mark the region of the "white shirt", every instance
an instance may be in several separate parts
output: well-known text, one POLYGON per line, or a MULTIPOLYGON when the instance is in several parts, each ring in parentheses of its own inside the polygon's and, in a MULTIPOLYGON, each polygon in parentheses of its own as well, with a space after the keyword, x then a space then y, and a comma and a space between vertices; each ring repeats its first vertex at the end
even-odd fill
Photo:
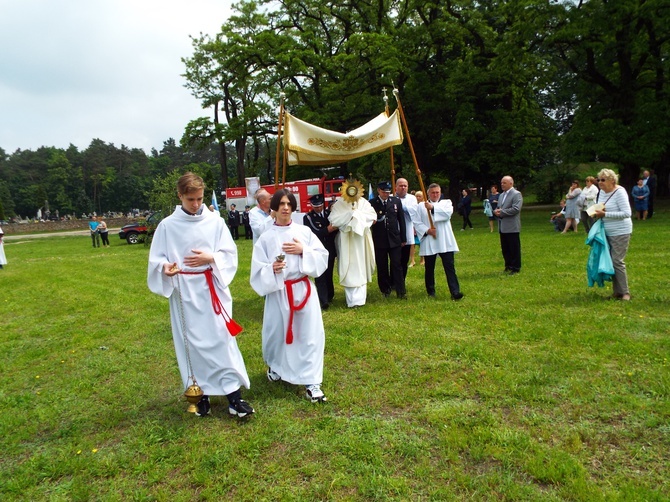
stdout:
POLYGON ((402 203, 405 219, 406 229, 406 242, 408 246, 414 243, 414 228, 412 220, 412 214, 415 208, 418 203, 416 197, 408 192, 404 197, 401 198, 399 197, 402 203))
POLYGON ((434 238, 426 233, 430 228, 430 222, 428 218, 428 214, 424 203, 418 203, 413 213, 413 223, 420 241, 420 256, 428 256, 448 252, 458 252, 459 250, 451 225, 451 217, 453 213, 453 206, 451 200, 447 199, 443 199, 437 202, 430 202, 433 206, 433 211, 431 215, 436 231, 436 237, 434 238))

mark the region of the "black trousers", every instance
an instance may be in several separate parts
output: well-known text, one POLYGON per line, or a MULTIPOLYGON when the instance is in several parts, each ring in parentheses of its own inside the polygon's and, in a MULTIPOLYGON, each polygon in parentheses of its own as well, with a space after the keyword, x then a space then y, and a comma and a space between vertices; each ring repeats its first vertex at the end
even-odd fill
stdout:
POLYGON ((501 248, 506 270, 514 272, 519 272, 521 268, 521 253, 520 234, 518 233, 500 233, 501 248))
MULTIPOLYGON (((448 287, 452 296, 461 292, 458 279, 456 275, 454 260, 454 252, 439 253, 445 273, 448 287)), ((435 254, 436 255, 428 255, 424 256, 425 277, 425 285, 428 294, 435 294, 435 278, 434 274, 437 257, 439 255, 435 254)))
POLYGON ((250 240, 248 239, 253 239, 253 234, 250 225, 245 225, 245 239, 250 240))
POLYGON ((328 267, 326 271, 315 279, 315 283, 317 290, 319 301, 321 306, 328 305, 334 299, 334 289, 333 276, 335 257, 335 253, 329 253, 328 263, 328 267))
POLYGON ((401 264, 401 247, 394 247, 381 249, 375 248, 375 256, 377 268, 377 278, 380 291, 385 295, 390 293, 394 287, 398 295, 404 295, 406 294, 404 277, 401 264), (394 279, 391 279, 391 272, 394 279))
POLYGON ((403 273, 403 277, 406 278, 408 271, 408 265, 410 256, 411 246, 413 243, 408 243, 401 248, 401 264, 403 273))
POLYGON ((235 241, 236 240, 239 238, 239 226, 231 226, 230 229, 231 235, 235 241))

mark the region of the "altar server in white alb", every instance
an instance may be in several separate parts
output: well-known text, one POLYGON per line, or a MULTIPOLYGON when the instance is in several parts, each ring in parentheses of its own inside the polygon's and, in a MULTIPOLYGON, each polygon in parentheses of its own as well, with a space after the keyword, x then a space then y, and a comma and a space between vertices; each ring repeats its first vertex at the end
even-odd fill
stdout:
POLYGON ((329 218, 331 225, 339 229, 336 240, 338 260, 338 269, 340 284, 344 287, 347 306, 351 308, 365 305, 367 294, 367 283, 371 281, 376 266, 373 241, 370 227, 377 221, 377 215, 373 207, 364 197, 360 197, 352 203, 343 198, 330 207, 331 211, 329 218))
POLYGON ((441 199, 441 188, 438 184, 432 183, 427 190, 428 200, 415 206, 413 212, 413 221, 415 230, 420 241, 420 255, 424 257, 426 290, 429 296, 435 297, 435 278, 434 273, 437 256, 440 256, 452 299, 456 301, 463 299, 455 269, 454 254, 459 251, 450 221, 453 214, 453 205, 449 199, 441 199), (433 228, 431 228, 431 218, 433 223, 433 228))
POLYGON ((271 207, 275 215, 275 223, 263 232, 253 250, 250 282, 253 289, 260 295, 265 297, 262 337, 263 358, 268 366, 267 377, 272 382, 284 381, 292 384, 305 386, 307 398, 313 403, 327 401, 322 389, 325 335, 320 304, 315 284, 311 278, 320 276, 328 267, 328 252, 318 238, 308 227, 292 222, 292 214, 297 208, 296 198, 289 190, 281 189, 272 196, 271 207))
POLYGON ((193 373, 204 394, 197 406, 196 416, 210 415, 209 395, 224 395, 228 398, 230 414, 241 418, 254 413, 254 409, 241 398, 241 387, 250 388, 250 383, 243 359, 234 336, 240 331, 232 319, 232 298, 228 287, 235 275, 238 263, 236 246, 223 219, 203 205, 204 181, 198 176, 189 172, 180 178, 177 185, 178 196, 181 202, 172 214, 160 222, 153 237, 149 256, 148 285, 150 290, 169 299, 173 340, 184 389, 190 386, 189 357, 193 373), (185 344, 185 338, 188 342, 188 353, 185 344))

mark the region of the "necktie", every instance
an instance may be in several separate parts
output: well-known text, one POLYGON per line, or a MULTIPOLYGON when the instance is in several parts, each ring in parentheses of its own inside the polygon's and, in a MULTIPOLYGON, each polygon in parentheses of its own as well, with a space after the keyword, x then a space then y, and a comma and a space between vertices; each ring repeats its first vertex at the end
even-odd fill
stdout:
POLYGON ((501 199, 500 206, 502 206, 503 205, 506 198, 507 192, 506 190, 504 193, 503 191, 502 201, 501 199))

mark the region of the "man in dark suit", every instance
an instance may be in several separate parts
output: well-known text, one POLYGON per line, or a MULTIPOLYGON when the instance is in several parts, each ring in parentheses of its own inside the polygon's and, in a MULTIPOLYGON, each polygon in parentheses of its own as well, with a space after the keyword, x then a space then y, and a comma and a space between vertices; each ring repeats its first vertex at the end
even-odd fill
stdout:
POLYGON ((398 298, 406 299, 405 281, 401 261, 401 249, 407 242, 406 224, 401 199, 391 195, 391 182, 385 181, 378 184, 378 196, 369 201, 378 216, 371 229, 374 246, 377 271, 378 286, 384 296, 388 297, 395 286, 398 298))
POLYGON ((510 176, 504 176, 501 181, 501 187, 503 191, 500 195, 497 209, 493 213, 498 219, 498 226, 500 235, 501 249, 505 264, 505 268, 504 272, 513 275, 519 272, 521 268, 521 256, 520 233, 521 226, 520 217, 520 213, 523 203, 522 194, 514 188, 514 179, 510 176))
POLYGON ((249 240, 253 239, 253 236, 250 223, 250 206, 246 204, 245 210, 242 214, 242 222, 245 229, 245 240, 249 240))
POLYGON ((657 182, 657 178, 653 171, 645 170, 643 173, 644 186, 645 184, 649 189, 648 206, 647 219, 653 218, 654 210, 654 203, 656 194, 657 182))
POLYGON ((239 236, 240 214, 236 209, 236 205, 232 203, 228 212, 228 225, 230 229, 231 234, 234 240, 237 240, 239 236))
POLYGON ((334 291, 333 274, 335 258, 337 254, 335 239, 338 230, 330 224, 328 218, 331 211, 324 208, 324 198, 322 194, 317 194, 310 197, 310 203, 312 208, 303 218, 303 224, 311 229, 313 233, 317 236, 329 253, 328 266, 325 272, 315 279, 315 283, 321 307, 324 311, 328 308, 334 297, 334 291))

